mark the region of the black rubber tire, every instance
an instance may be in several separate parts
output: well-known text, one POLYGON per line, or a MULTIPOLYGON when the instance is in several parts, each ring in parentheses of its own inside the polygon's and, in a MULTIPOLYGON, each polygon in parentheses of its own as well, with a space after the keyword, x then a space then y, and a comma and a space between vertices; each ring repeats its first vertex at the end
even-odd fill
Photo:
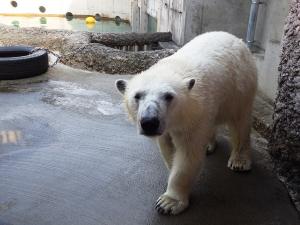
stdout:
POLYGON ((9 46, 7 47, 0 47, 0 80, 11 80, 27 78, 36 76, 40 75, 44 73, 48 70, 49 63, 48 62, 48 53, 44 50, 39 50, 32 53, 33 47, 23 46, 9 46))

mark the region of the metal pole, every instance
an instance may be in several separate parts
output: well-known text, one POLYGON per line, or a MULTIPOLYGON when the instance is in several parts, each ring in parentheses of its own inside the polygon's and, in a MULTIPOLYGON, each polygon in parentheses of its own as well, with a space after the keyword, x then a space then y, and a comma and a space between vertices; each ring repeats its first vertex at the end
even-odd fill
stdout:
POLYGON ((260 2, 261 4, 260 0, 252 0, 250 11, 249 20, 248 22, 247 35, 246 39, 247 45, 250 49, 253 45, 255 36, 255 31, 257 19, 258 11, 260 2))

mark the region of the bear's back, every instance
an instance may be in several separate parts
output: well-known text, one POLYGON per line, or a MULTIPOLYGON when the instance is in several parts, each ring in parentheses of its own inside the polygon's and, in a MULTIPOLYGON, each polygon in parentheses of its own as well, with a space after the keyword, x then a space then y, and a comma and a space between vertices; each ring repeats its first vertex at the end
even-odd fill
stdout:
MULTIPOLYGON (((240 39, 226 32, 217 31, 219 32, 210 32, 202 34, 196 37, 189 42, 185 45, 176 53, 172 56, 170 58, 187 61, 187 63, 196 67, 200 65, 210 64, 215 65, 219 63, 226 64, 227 61, 238 60, 244 59, 250 56, 251 54, 248 49, 244 42, 240 39)), ((231 61, 227 63, 232 63, 231 61)))
POLYGON ((257 75, 255 62, 251 53, 245 43, 240 39, 226 32, 219 31, 215 32, 210 32, 199 35, 185 45, 173 55, 167 58, 163 64, 167 64, 169 68, 174 68, 184 78, 192 77, 209 85, 214 81, 214 88, 221 88, 225 86, 233 88, 242 88, 246 87, 255 89, 257 80, 257 75))

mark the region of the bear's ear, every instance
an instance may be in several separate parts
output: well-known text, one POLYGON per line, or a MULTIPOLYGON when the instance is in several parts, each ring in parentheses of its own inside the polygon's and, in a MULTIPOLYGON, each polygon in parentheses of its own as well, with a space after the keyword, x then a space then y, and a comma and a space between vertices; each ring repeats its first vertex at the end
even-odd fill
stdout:
POLYGON ((122 79, 120 79, 116 81, 115 84, 118 90, 121 94, 124 94, 127 86, 127 81, 122 79))
POLYGON ((194 87, 195 81, 195 79, 189 79, 188 78, 187 83, 188 90, 190 90, 194 87))

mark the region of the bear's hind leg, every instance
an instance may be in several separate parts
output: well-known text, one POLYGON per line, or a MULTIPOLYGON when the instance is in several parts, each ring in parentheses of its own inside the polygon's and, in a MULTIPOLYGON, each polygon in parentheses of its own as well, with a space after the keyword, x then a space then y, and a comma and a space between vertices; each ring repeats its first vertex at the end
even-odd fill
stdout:
POLYGON ((175 150, 175 147, 172 142, 171 136, 169 134, 165 134, 161 136, 157 140, 161 154, 163 157, 166 167, 170 170, 172 166, 172 163, 175 150))
POLYGON ((229 126, 231 135, 232 150, 231 153, 227 166, 232 170, 237 171, 249 171, 251 168, 251 148, 250 143, 251 121, 251 115, 249 114, 248 116, 244 116, 241 120, 236 121, 229 126))

